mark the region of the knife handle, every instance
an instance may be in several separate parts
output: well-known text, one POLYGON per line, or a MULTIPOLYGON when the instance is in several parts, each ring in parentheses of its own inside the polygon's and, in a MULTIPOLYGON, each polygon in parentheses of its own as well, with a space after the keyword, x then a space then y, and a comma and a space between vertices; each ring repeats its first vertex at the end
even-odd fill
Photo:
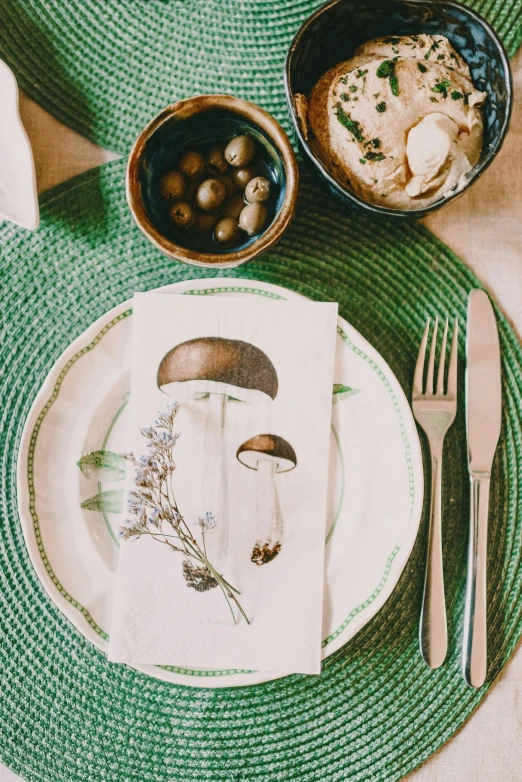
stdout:
POLYGON ((462 667, 464 679, 470 686, 479 687, 485 682, 487 671, 487 617, 486 586, 488 519, 490 479, 489 473, 471 475, 470 518, 470 525, 467 578, 462 657, 462 667))
POLYGON ((442 546, 442 503, 441 499, 442 479, 442 442, 432 447, 431 458, 431 479, 430 520, 425 579, 420 624, 420 648, 424 661, 433 669, 440 667, 445 659, 447 651, 447 626, 443 569, 442 546))

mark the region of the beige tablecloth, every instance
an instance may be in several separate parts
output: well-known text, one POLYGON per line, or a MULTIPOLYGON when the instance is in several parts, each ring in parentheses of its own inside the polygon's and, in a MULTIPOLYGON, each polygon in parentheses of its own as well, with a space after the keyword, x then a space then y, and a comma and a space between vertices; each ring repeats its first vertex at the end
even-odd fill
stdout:
MULTIPOLYGON (((494 164, 470 190, 459 199, 425 220, 426 225, 466 262, 489 289, 511 321, 518 334, 522 336, 522 51, 513 62, 515 81, 515 108, 509 135, 503 148, 494 164)), ((408 777, 408 782, 522 782, 522 648, 520 648, 484 702, 458 734, 440 751, 408 777)), ((22 118, 33 146, 39 193, 79 173, 116 157, 113 153, 103 150, 59 123, 28 98, 21 96, 22 118)), ((14 782, 19 778, 0 765, 0 782, 14 782)), ((376 782, 392 782, 388 780, 376 778, 376 782)))

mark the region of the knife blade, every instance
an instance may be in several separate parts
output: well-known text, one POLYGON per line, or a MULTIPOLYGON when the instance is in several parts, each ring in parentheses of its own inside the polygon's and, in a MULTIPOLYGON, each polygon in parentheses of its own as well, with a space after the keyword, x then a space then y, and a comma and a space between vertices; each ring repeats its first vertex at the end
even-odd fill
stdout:
POLYGON ((471 291, 468 302, 466 356, 466 416, 468 451, 468 464, 471 488, 470 501, 470 523, 462 663, 464 677, 469 686, 478 687, 482 685, 487 675, 487 650, 486 595, 487 579, 486 566, 490 476, 501 429, 502 401, 500 346, 495 316, 490 300, 484 291, 478 289, 471 291))

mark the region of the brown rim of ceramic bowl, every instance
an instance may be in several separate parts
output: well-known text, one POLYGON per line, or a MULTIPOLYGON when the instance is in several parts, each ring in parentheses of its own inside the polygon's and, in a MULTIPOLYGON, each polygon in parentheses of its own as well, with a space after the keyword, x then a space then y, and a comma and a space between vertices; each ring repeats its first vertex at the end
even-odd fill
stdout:
POLYGON ((127 201, 137 226, 158 249, 172 258, 194 265, 212 267, 233 267, 252 259, 268 249, 278 241, 294 216, 298 190, 299 174, 296 158, 286 133, 280 125, 269 113, 252 103, 224 94, 194 96, 170 105, 160 112, 142 131, 133 146, 128 159, 126 178, 126 193, 127 201), (139 166, 147 141, 156 130, 173 117, 182 120, 216 108, 224 109, 236 114, 241 118, 249 120, 265 131, 280 154, 286 177, 286 194, 282 205, 272 224, 259 238, 249 245, 235 252, 225 253, 206 253, 188 249, 166 238, 150 220, 144 209, 138 177, 139 166))

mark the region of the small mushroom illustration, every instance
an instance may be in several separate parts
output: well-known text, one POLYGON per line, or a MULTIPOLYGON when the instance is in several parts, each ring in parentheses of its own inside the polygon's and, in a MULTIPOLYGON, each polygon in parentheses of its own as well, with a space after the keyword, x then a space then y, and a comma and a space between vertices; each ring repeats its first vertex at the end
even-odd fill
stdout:
POLYGON ((203 511, 212 511, 220 528, 220 554, 225 557, 228 546, 227 496, 228 492, 225 445, 225 429, 227 404, 231 401, 253 403, 271 402, 278 393, 278 377, 272 362, 262 350, 246 341, 209 336, 197 338, 178 344, 163 357, 158 370, 157 382, 160 389, 176 399, 182 390, 187 391, 196 400, 204 400, 208 407, 207 425, 205 431, 203 477, 207 495, 209 486, 213 496, 212 507, 205 507, 203 511))
POLYGON ((269 562, 275 558, 281 549, 283 533, 283 520, 277 486, 277 473, 288 472, 296 467, 297 461, 295 451, 287 441, 278 435, 270 434, 258 434, 241 445, 236 454, 240 463, 249 468, 257 471, 256 482, 256 516, 257 526, 260 536, 255 542, 251 557, 251 561, 260 566, 269 562))

